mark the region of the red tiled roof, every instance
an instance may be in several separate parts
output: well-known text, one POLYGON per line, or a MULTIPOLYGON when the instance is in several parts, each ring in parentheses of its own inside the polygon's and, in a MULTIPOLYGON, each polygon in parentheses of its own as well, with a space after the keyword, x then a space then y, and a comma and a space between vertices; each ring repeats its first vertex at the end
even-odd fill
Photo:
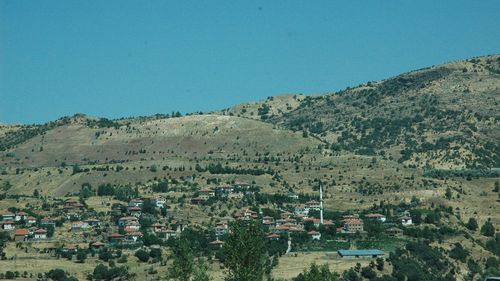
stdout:
POLYGON ((27 229, 17 229, 16 231, 15 229, 15 234, 13 235, 18 236, 24 236, 29 235, 29 230, 27 229))

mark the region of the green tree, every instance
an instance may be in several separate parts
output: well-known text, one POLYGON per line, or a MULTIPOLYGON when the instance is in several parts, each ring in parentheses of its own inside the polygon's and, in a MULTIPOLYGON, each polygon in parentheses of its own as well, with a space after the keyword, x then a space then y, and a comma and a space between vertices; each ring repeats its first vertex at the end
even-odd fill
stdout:
POLYGON ((450 200, 452 196, 452 193, 450 188, 448 186, 446 189, 445 195, 448 200, 450 200))
POLYGON ((150 256, 148 252, 142 249, 140 249, 135 252, 135 256, 142 262, 147 262, 149 260, 150 256))
POLYGON ((172 267, 170 271, 170 276, 177 279, 181 281, 189 281, 192 274, 193 274, 194 266, 192 250, 189 245, 189 241, 184 238, 182 238, 177 241, 172 248, 172 254, 173 262, 172 267))
POLYGON ((196 268, 196 269, 194 272, 192 281, 211 281, 212 279, 208 274, 208 266, 203 259, 200 258, 198 261, 196 268))
POLYGON ((79 250, 77 253, 76 258, 79 262, 84 263, 87 257, 87 255, 86 251, 83 250, 79 250))
POLYGON ((469 220, 466 225, 467 228, 472 231, 476 231, 478 228, 478 224, 476 219, 471 217, 470 219, 469 217, 469 220))
POLYGON ((294 277, 293 281, 314 281, 318 280, 325 281, 335 281, 339 280, 339 276, 335 273, 332 273, 329 268, 327 264, 325 264, 321 266, 319 266, 314 263, 310 266, 309 270, 304 270, 304 272, 300 274, 295 278, 294 277))
POLYGON ((255 221, 245 222, 237 221, 231 225, 231 232, 224 244, 226 256, 224 263, 227 269, 226 273, 227 273, 226 281, 258 281, 262 280, 264 275, 267 257, 266 255, 264 233, 260 224, 255 221))
POLYGON ((489 218, 489 220, 481 227, 481 234, 482 234, 489 237, 493 237, 495 234, 495 229, 489 218))

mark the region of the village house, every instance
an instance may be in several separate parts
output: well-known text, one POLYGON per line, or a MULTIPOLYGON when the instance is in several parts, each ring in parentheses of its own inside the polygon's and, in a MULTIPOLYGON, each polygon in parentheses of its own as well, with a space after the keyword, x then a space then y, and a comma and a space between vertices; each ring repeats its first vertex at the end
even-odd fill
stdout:
POLYGON ((222 248, 222 247, 224 243, 225 242, 218 240, 216 240, 211 242, 210 241, 209 245, 215 248, 222 248))
POLYGON ((403 230, 395 227, 391 227, 391 228, 386 229, 386 231, 385 231, 389 236, 398 237, 403 236, 403 230))
POLYGON ((37 240, 43 240, 47 239, 47 231, 45 229, 41 228, 34 231, 34 239, 37 240))
POLYGON ((222 226, 216 226, 215 229, 215 235, 218 237, 220 237, 228 233, 228 229, 222 226))
POLYGON ((280 235, 279 235, 275 233, 272 233, 266 236, 269 240, 274 241, 278 241, 280 239, 280 235))
POLYGON ((67 253, 72 255, 76 254, 78 250, 76 246, 72 245, 68 245, 62 248, 62 252, 67 253))
POLYGON ((131 232, 126 234, 125 235, 125 242, 131 243, 135 243, 142 242, 143 238, 143 234, 140 232, 131 232))
POLYGON ((240 192, 235 192, 228 194, 227 198, 230 199, 242 199, 244 196, 244 194, 240 192))
POLYGON ((342 233, 351 233, 349 234, 360 232, 360 233, 364 231, 363 228, 363 222, 359 219, 348 219, 344 221, 344 226, 342 229, 342 233))
POLYGON ((287 197, 293 200, 297 200, 299 199, 299 195, 294 193, 289 193, 288 192, 287 197))
POLYGON ((89 227, 88 223, 81 221, 76 221, 72 222, 72 227, 71 225, 72 231, 78 231, 80 230, 89 228, 89 227))
POLYGON ((262 219, 262 223, 267 226, 275 224, 274 223, 274 218, 269 216, 264 216, 262 219))
POLYGON ((142 207, 144 202, 143 200, 139 199, 133 199, 129 201, 128 206, 129 207, 142 207))
POLYGON ((111 243, 121 243, 125 237, 125 236, 118 233, 112 233, 112 234, 108 236, 108 241, 111 243))
POLYGON ((19 242, 26 241, 27 240, 30 233, 28 229, 16 229, 14 233, 14 240, 15 242, 19 242))
POLYGON ((55 227, 55 223, 52 219, 48 217, 43 217, 45 218, 41 219, 40 224, 42 226, 48 227, 52 226, 50 227, 55 227))
POLYGON ((124 230, 124 231, 129 232, 136 232, 140 230, 140 223, 136 221, 130 221, 125 225, 124 230))
MULTIPOLYGON (((311 222, 317 229, 321 224, 321 220, 317 218, 304 218, 302 222, 304 225, 309 222, 311 222)), ((332 220, 328 220, 324 219, 323 221, 323 225, 326 226, 333 226, 334 224, 332 220)))
POLYGON ((384 222, 386 221, 386 217, 384 215, 377 213, 369 213, 371 214, 366 214, 365 217, 366 219, 378 221, 383 223, 384 222))
POLYGON ((27 224, 31 225, 36 223, 36 218, 31 216, 29 216, 26 221, 27 224))
POLYGON ((16 213, 15 217, 15 221, 17 222, 22 220, 26 221, 28 217, 28 214, 25 212, 21 212, 23 211, 16 213))
POLYGON ((251 184, 245 182, 237 181, 232 185, 236 188, 239 189, 246 190, 250 189, 251 185, 251 184))
POLYGON ((90 218, 83 221, 89 225, 87 226, 94 227, 99 226, 100 224, 100 220, 99 220, 95 218, 90 218))
POLYGON ((191 198, 191 203, 196 205, 201 204, 207 200, 201 197, 193 197, 195 198, 191 198))
POLYGON ((133 206, 134 207, 128 207, 128 213, 132 216, 139 218, 140 217, 142 213, 142 209, 141 207, 137 207, 133 206))
POLYGON ((157 233, 157 236, 161 238, 163 238, 167 240, 171 238, 177 238, 180 232, 171 229, 167 229, 157 233))
POLYGON ((295 204, 294 212, 296 215, 300 215, 307 216, 309 212, 309 209, 305 207, 307 206, 304 204, 297 204, 296 206, 295 204))
POLYGON ((320 202, 313 200, 310 201, 306 202, 305 207, 305 208, 308 209, 308 213, 309 211, 310 210, 320 211, 320 202))
POLYGON ((11 230, 15 229, 15 221, 13 220, 8 220, 0 222, 1 225, 2 223, 2 229, 5 230, 11 230))
POLYGON ((104 247, 105 245, 104 243, 100 241, 97 241, 95 242, 90 245, 92 249, 100 249, 104 247))
POLYGON ((402 216, 401 218, 401 222, 403 226, 413 225, 411 224, 413 224, 412 219, 410 216, 402 216))
POLYGON ((210 189, 203 189, 199 191, 200 195, 201 196, 205 196, 207 199, 215 196, 215 191, 214 191, 210 189))
POLYGON ((155 206, 159 208, 163 208, 166 204, 166 199, 160 195, 156 194, 152 195, 147 195, 143 196, 143 199, 146 200, 148 199, 152 201, 155 206))
POLYGON ((321 233, 317 231, 311 231, 309 233, 308 231, 308 235, 313 239, 311 240, 320 240, 321 238, 321 233))
POLYGON ((221 185, 216 188, 216 192, 219 196, 224 197, 228 197, 229 194, 233 193, 234 189, 234 187, 230 185, 221 185))
POLYGON ((1 221, 10 221, 15 220, 15 214, 9 211, 0 211, 0 215, 1 221))
POLYGON ((118 224, 119 226, 123 226, 123 227, 129 223, 129 222, 134 221, 132 222, 137 222, 138 224, 138 218, 134 217, 130 217, 131 216, 127 217, 123 217, 118 220, 118 224))

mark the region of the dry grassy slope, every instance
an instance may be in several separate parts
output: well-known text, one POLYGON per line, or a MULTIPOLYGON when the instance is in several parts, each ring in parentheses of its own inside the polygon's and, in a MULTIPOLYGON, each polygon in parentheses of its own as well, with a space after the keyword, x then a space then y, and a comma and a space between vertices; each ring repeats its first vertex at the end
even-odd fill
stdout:
POLYGON ((276 114, 266 121, 295 130, 301 130, 305 128, 338 147, 364 154, 384 152, 398 160, 401 156, 400 152, 407 148, 407 154, 401 159, 406 164, 414 164, 421 167, 428 165, 439 168, 453 168, 469 166, 500 167, 500 55, 450 63, 412 72, 379 82, 373 82, 330 95, 304 98, 296 109, 283 114, 276 114))
POLYGON ((59 166, 64 162, 69 165, 76 164, 100 164, 114 162, 124 162, 144 160, 162 160, 172 157, 190 158, 215 157, 225 157, 235 153, 252 152, 295 153, 306 147, 317 146, 320 142, 311 138, 302 138, 301 134, 285 130, 277 130, 270 124, 247 119, 229 116, 207 115, 193 115, 185 117, 132 122, 127 126, 122 126, 118 128, 90 128, 83 122, 77 122, 57 127, 33 138, 2 154, 1 161, 3 165, 21 167, 36 167, 59 166), (5 157, 8 152, 16 157, 5 157))
POLYGON ((283 115, 294 110, 299 106, 301 101, 306 97, 302 94, 290 94, 286 95, 283 95, 271 97, 260 101, 243 103, 230 108, 225 109, 214 113, 219 114, 235 116, 248 118, 258 120, 262 120, 269 116, 283 115), (269 111, 265 114, 263 119, 261 112, 259 112, 259 108, 261 111, 264 107, 268 107, 269 111))

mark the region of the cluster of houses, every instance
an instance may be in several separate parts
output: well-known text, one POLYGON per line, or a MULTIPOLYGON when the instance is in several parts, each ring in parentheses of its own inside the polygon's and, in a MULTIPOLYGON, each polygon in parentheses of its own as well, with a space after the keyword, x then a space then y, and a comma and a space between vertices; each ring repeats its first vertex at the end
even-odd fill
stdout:
POLYGON ((208 189, 203 189, 196 193, 195 197, 191 198, 191 203, 196 204, 200 204, 210 199, 215 197, 219 198, 236 199, 241 199, 247 194, 254 194, 255 190, 252 185, 244 182, 236 182, 232 185, 226 184, 220 185, 214 188, 208 189))
MULTIPOLYGON (((268 230, 267 238, 270 240, 278 240, 283 236, 287 236, 293 233, 307 233, 311 240, 321 240, 321 232, 314 230, 306 231, 308 224, 313 225, 315 229, 319 229, 320 225, 327 227, 335 227, 336 224, 331 220, 324 219, 322 223, 318 218, 308 216, 310 210, 320 210, 320 202, 312 200, 303 204, 299 204, 295 205, 294 212, 285 211, 281 213, 279 220, 269 216, 259 216, 258 212, 248 209, 236 212, 233 215, 234 219, 243 221, 254 220, 261 218, 263 224, 268 230)), ((365 214, 362 220, 358 214, 350 215, 344 215, 340 223, 341 227, 335 228, 336 233, 347 234, 362 234, 367 232, 364 229, 364 220, 377 221, 381 223, 385 223, 387 219, 384 215, 377 213, 365 214)), ((216 239, 211 244, 218 247, 222 247, 223 243, 221 240, 229 231, 227 220, 216 224, 214 228, 216 239)), ((403 230, 396 227, 390 227, 385 230, 386 234, 393 236, 403 236, 403 230)), ((407 226, 412 224, 412 220, 408 213, 405 213, 400 217, 402 225, 407 226)))
POLYGON ((9 211, 0 211, 0 221, 1 229, 13 232, 13 237, 16 242, 30 240, 43 240, 47 239, 48 227, 54 227, 55 223, 51 219, 46 217, 41 219, 37 227, 37 219, 22 211, 14 213, 9 211))

